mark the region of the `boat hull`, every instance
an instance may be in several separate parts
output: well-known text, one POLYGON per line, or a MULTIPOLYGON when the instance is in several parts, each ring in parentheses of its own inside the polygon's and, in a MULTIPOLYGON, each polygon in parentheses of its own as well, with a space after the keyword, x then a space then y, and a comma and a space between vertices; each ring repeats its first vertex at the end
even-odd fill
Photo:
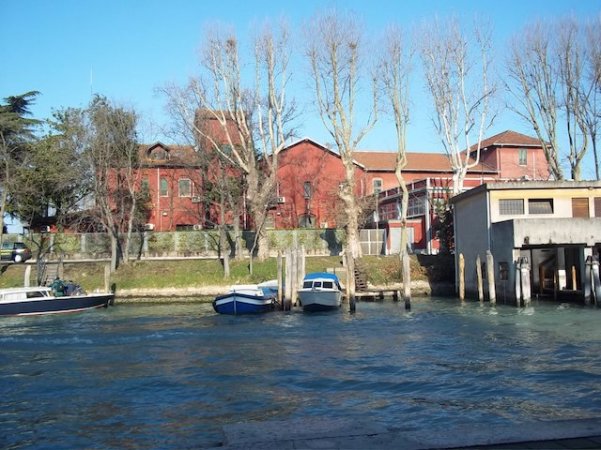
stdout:
POLYGON ((271 296, 260 296, 247 294, 239 292, 234 292, 216 297, 213 303, 213 307, 216 312, 222 314, 234 315, 247 314, 257 314, 269 312, 275 310, 275 298, 271 296))
POLYGON ((341 292, 337 290, 323 290, 309 289, 305 290, 301 289, 298 294, 303 310, 309 312, 327 311, 339 309, 341 305, 341 292))
POLYGON ((86 294, 88 295, 76 296, 54 297, 47 298, 5 303, 0 303, 0 316, 9 316, 32 315, 68 313, 76 312, 103 307, 107 307, 114 298, 114 294, 86 294))

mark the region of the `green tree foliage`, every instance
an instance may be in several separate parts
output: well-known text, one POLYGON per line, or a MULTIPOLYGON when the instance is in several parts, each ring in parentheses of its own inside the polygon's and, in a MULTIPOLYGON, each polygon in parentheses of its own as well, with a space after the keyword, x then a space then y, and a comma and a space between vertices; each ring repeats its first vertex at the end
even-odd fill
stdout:
POLYGON ((15 180, 17 171, 27 164, 32 144, 35 140, 35 129, 39 121, 31 118, 29 109, 38 94, 36 90, 19 95, 6 97, 0 105, 0 230, 4 229, 4 214, 14 212, 16 193, 20 186, 15 180))
POLYGON ((49 215, 53 217, 59 227, 63 225, 65 217, 76 208, 78 203, 90 190, 90 176, 83 163, 83 132, 80 119, 81 111, 73 109, 54 111, 53 118, 47 122, 50 130, 47 135, 37 140, 30 148, 30 156, 28 164, 17 172, 18 183, 21 187, 18 197, 17 215, 22 219, 33 224, 47 221, 49 215))

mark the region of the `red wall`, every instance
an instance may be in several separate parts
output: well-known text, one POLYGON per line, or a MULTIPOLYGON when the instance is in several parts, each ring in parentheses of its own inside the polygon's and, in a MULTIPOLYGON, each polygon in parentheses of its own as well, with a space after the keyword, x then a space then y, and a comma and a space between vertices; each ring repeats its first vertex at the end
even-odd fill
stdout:
POLYGON ((549 174, 548 165, 542 148, 526 148, 527 152, 527 165, 523 166, 519 165, 519 148, 504 147, 496 149, 500 165, 500 178, 518 179, 524 177, 531 179, 541 179, 545 180, 549 178, 549 174))
POLYGON ((192 197, 197 194, 195 185, 199 185, 199 177, 198 170, 183 168, 165 167, 141 168, 141 179, 147 178, 149 185, 149 190, 151 201, 151 211, 146 223, 153 223, 155 231, 171 231, 175 230, 177 225, 190 225, 202 223, 203 212, 202 209, 202 203, 194 203, 192 197), (188 197, 180 197, 178 183, 181 178, 187 178, 192 180, 192 196, 188 197), (159 195, 160 178, 165 178, 168 182, 168 196, 164 197, 159 195))
MULTIPOLYGON (((327 224, 328 228, 336 227, 336 215, 344 208, 338 196, 339 185, 345 178, 344 167, 338 155, 308 140, 304 140, 286 149, 280 153, 278 164, 278 197, 284 197, 285 201, 277 204, 276 208, 272 211, 276 228, 297 228, 302 215, 309 213, 315 216, 314 228, 327 224), (304 182, 311 182, 312 195, 310 199, 305 199, 304 192, 304 182)), ((356 194, 361 197, 361 190, 365 188, 362 170, 358 167, 355 172, 356 182, 356 194)))

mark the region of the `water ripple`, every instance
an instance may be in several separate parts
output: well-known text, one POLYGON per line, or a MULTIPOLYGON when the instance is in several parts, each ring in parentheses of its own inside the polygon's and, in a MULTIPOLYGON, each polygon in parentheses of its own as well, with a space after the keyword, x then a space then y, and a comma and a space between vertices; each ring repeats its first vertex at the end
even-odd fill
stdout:
POLYGON ((0 384, 4 398, 0 405, 0 443, 7 448, 198 448, 218 445, 222 438, 220 430, 224 423, 317 416, 371 418, 392 428, 419 429, 470 421, 497 423, 591 417, 601 415, 601 311, 537 303, 525 310, 500 305, 495 308, 443 299, 418 299, 407 313, 400 303, 359 303, 353 316, 342 310, 333 314, 274 313, 255 317, 216 316, 209 305, 126 305, 69 317, 13 318, 0 322, 0 384))

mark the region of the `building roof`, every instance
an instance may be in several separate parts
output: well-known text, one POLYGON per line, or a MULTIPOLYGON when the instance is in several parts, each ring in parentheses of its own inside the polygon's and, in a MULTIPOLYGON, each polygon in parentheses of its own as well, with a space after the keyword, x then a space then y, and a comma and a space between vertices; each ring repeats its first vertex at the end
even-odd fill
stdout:
MULTIPOLYGON (((327 146, 322 144, 311 138, 305 137, 297 140, 291 143, 285 147, 282 151, 290 150, 293 147, 305 142, 316 146, 338 158, 340 158, 340 154, 327 146)), ((367 170, 367 168, 359 161, 355 158, 355 153, 353 153, 353 163, 362 168, 367 170)))
MULTIPOLYGON (((516 147, 541 147, 541 143, 539 139, 510 130, 507 130, 485 139, 481 141, 480 148, 485 149, 489 147, 501 147, 505 146, 516 147)), ((477 150, 477 144, 475 144, 470 147, 470 151, 473 151, 477 150)))
POLYGON ((180 166, 193 164, 198 161, 195 150, 192 146, 186 145, 166 145, 160 142, 158 142, 151 144, 143 144, 139 145, 139 153, 142 164, 148 166, 180 166), (164 150, 168 157, 164 159, 151 158, 150 154, 157 148, 164 150))
POLYGON ((569 180, 557 181, 538 181, 522 181, 496 182, 486 183, 463 192, 451 198, 451 203, 456 203, 483 192, 491 191, 508 190, 521 191, 547 189, 553 191, 567 189, 601 189, 601 181, 573 181, 569 180))
MULTIPOLYGON (((451 164, 447 155, 442 153, 431 153, 407 152, 407 164, 403 171, 406 172, 441 172, 448 173, 452 172, 451 164)), ((394 171, 396 162, 396 152, 355 151, 353 154, 355 160, 363 166, 369 171, 394 171)), ((484 173, 486 172, 497 173, 494 169, 484 164, 480 163, 468 171, 471 172, 484 173)))

